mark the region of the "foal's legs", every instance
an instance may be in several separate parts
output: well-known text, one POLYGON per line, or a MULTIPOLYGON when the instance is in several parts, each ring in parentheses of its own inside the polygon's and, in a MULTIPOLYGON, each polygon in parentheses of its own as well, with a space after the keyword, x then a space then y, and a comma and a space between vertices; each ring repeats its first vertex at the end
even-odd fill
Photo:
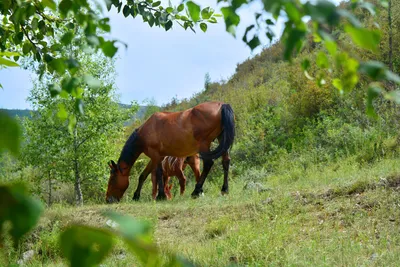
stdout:
POLYGON ((166 195, 168 199, 171 199, 172 195, 171 197, 171 193, 170 191, 172 187, 172 185, 169 185, 170 177, 171 176, 165 176, 163 175, 164 186, 164 190, 166 195))
POLYGON ((176 174, 176 175, 179 181, 180 187, 180 195, 183 195, 185 190, 186 182, 186 178, 183 172, 181 171, 176 174))
POLYGON ((192 194, 192 197, 195 198, 199 197, 202 192, 203 194, 203 185, 208 174, 211 169, 212 165, 213 167, 214 161, 212 160, 208 160, 204 159, 203 162, 203 172, 202 172, 199 180, 196 184, 195 189, 192 194))
POLYGON ((188 157, 187 161, 189 165, 194 173, 195 179, 197 184, 198 181, 199 183, 200 177, 200 159, 198 155, 197 154, 191 157, 188 157))
POLYGON ((222 156, 222 164, 224 172, 224 182, 221 190, 221 194, 224 195, 229 193, 228 176, 230 163, 230 159, 229 152, 225 152, 222 156))

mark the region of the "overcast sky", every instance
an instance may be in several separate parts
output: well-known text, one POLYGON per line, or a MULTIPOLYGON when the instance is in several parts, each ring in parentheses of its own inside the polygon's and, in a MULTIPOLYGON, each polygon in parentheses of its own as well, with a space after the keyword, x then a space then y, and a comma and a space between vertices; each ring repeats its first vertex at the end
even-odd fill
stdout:
MULTIPOLYGON (((229 78, 234 72, 237 64, 256 54, 259 50, 252 53, 241 40, 241 34, 246 26, 253 20, 254 12, 260 6, 255 3, 250 7, 242 8, 239 13, 243 22, 239 28, 237 40, 227 33, 222 19, 219 24, 210 24, 205 34, 199 29, 195 35, 192 31, 185 31, 176 24, 172 30, 167 32, 159 27, 150 28, 147 23, 143 23, 139 16, 135 20, 131 17, 125 18, 122 14, 118 14, 114 9, 109 13, 112 31, 111 36, 124 42, 128 45, 128 49, 120 49, 118 53, 118 60, 116 65, 117 75, 116 83, 121 103, 129 103, 134 100, 141 103, 146 99, 154 98, 159 105, 166 103, 176 95, 178 99, 189 97, 203 88, 205 73, 209 73, 213 81, 229 78)), ((0 91, 0 108, 16 108, 20 109, 31 108, 26 101, 29 91, 32 87, 31 74, 27 71, 17 68, 0 69, 0 83, 4 86, 0 91)), ((201 1, 203 6, 215 6, 216 0, 201 1)), ((282 29, 282 20, 275 29, 278 34, 282 29)), ((171 1, 176 4, 181 1, 171 1)))

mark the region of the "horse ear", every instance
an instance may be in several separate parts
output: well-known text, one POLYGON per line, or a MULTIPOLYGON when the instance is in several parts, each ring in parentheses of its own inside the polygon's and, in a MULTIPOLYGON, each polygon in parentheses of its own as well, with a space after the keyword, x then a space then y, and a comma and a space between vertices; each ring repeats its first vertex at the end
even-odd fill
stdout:
POLYGON ((116 171, 118 169, 117 165, 112 159, 111 161, 112 166, 116 171))

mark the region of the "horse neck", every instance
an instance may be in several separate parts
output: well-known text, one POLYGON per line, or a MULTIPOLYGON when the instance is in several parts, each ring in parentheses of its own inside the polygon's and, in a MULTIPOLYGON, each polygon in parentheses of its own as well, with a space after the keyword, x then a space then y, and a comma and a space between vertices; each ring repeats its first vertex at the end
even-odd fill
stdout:
POLYGON ((138 154, 134 156, 130 162, 125 161, 120 159, 118 162, 119 165, 122 169, 124 174, 125 174, 129 175, 130 171, 131 170, 133 166, 140 154, 138 154))

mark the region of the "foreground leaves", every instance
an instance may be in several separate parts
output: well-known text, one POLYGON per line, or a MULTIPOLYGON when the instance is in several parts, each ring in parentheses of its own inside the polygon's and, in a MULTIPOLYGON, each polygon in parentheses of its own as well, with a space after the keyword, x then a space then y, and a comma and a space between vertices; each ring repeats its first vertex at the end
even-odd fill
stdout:
POLYGON ((36 225, 43 211, 43 206, 41 202, 30 196, 26 187, 22 184, 15 184, 11 185, 0 185, 0 231, 5 222, 9 221, 11 225, 10 233, 13 240, 16 247, 20 239, 36 225))

